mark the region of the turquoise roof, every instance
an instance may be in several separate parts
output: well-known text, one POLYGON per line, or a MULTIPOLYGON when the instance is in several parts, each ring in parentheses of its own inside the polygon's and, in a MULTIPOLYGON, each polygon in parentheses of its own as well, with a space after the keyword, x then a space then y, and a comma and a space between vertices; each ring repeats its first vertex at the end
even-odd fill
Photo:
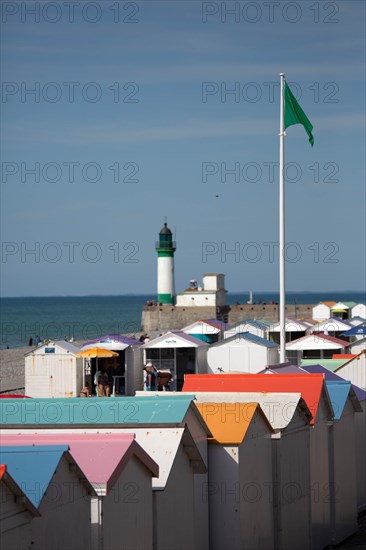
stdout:
POLYGON ((39 398, 25 399, 0 399, 0 423, 7 425, 41 425, 45 426, 74 424, 85 425, 98 425, 109 424, 125 425, 148 424, 182 424, 195 395, 185 394, 169 397, 161 396, 141 396, 117 398, 90 398, 86 399, 74 398, 61 398, 43 399, 39 398))
POLYGON ((50 446, 4 446, 0 447, 0 464, 7 464, 7 469, 10 475, 34 505, 38 508, 64 452, 69 450, 68 445, 54 445, 50 446))
POLYGON ((326 380, 326 385, 332 406, 334 413, 334 419, 339 421, 342 416, 351 388, 351 383, 346 381, 342 381, 326 380))

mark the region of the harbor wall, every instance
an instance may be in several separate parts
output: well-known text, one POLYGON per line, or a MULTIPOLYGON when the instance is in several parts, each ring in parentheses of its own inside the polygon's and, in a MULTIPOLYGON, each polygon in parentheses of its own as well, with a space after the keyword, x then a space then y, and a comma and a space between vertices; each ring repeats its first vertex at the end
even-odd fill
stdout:
MULTIPOLYGON (((171 330, 178 330, 198 320, 216 318, 231 324, 239 321, 244 318, 257 319, 257 320, 264 319, 275 322, 279 320, 279 305, 265 304, 238 304, 220 307, 208 306, 195 306, 189 307, 177 306, 165 304, 161 305, 143 306, 141 324, 141 330, 147 333, 158 331, 165 332, 171 330)), ((286 317, 302 319, 312 319, 312 309, 315 304, 290 304, 285 306, 285 313, 286 317)))

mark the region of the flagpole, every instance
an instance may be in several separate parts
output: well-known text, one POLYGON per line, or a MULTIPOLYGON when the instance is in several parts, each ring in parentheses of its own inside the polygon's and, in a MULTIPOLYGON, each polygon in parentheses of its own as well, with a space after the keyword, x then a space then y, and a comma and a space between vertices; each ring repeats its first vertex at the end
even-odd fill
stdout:
POLYGON ((285 77, 284 73, 280 73, 280 148, 279 171, 279 273, 280 293, 279 302, 280 324, 280 363, 284 363, 286 359, 286 354, 285 345, 286 341, 285 322, 285 304, 286 300, 285 291, 285 211, 284 166, 284 139, 285 135, 284 122, 284 81, 285 77))

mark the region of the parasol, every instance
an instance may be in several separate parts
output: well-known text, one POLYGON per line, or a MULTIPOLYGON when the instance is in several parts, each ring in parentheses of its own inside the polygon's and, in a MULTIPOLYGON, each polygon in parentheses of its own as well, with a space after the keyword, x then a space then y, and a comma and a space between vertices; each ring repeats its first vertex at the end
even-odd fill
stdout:
POLYGON ((76 354, 76 357, 88 358, 90 359, 95 358, 96 360, 96 374, 98 371, 98 358, 103 358, 114 357, 119 355, 118 353, 113 351, 101 348, 95 347, 92 348, 83 350, 76 354))

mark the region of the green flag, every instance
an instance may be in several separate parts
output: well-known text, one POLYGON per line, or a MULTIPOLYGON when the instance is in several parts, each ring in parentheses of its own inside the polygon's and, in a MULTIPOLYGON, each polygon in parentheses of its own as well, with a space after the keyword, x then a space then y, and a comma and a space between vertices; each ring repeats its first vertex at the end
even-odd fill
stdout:
POLYGON ((285 129, 292 125, 298 124, 302 124, 309 137, 309 141, 312 147, 314 143, 314 138, 312 133, 313 127, 311 123, 303 111, 289 87, 285 81, 284 86, 284 125, 285 129))

